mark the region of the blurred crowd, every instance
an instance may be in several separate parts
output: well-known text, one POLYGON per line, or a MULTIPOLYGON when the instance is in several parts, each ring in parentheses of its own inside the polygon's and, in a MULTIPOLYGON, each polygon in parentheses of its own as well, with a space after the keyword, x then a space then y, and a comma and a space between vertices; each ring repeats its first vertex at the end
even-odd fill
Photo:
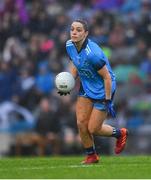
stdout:
MULTIPOLYGON (((109 59, 117 79, 117 91, 115 97, 115 105, 117 112, 117 120, 108 119, 108 122, 119 127, 126 126, 130 131, 131 139, 130 144, 134 143, 136 134, 147 132, 147 136, 151 131, 151 48, 151 0, 74 0, 67 1, 63 0, 1 0, 0 3, 0 110, 0 133, 7 132, 13 134, 12 153, 19 155, 29 153, 41 155, 50 154, 62 154, 81 153, 81 144, 76 125, 75 108, 76 97, 78 90, 78 83, 70 96, 60 97, 57 93, 54 83, 54 79, 57 74, 62 71, 68 71, 69 67, 69 60, 65 48, 65 43, 69 38, 70 23, 77 18, 82 18, 87 20, 89 25, 89 38, 98 43, 109 59)), ((138 146, 143 152, 150 153, 149 148, 151 145, 146 138, 142 136, 145 139, 138 146)), ((130 148, 128 152, 132 151, 130 148)))

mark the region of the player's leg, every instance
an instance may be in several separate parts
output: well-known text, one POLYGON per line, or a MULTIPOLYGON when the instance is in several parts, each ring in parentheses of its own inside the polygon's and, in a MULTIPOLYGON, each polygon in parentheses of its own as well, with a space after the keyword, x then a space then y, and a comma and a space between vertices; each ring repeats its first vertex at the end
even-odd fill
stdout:
POLYGON ((91 115, 92 109, 93 109, 91 100, 87 98, 83 97, 78 97, 77 103, 76 106, 77 125, 78 126, 79 134, 81 138, 82 143, 85 149, 87 156, 84 162, 82 163, 88 164, 96 162, 98 162, 98 156, 97 158, 96 153, 94 145, 93 136, 89 133, 88 128, 88 123, 91 115))
POLYGON ((87 148, 91 146, 93 146, 93 138, 91 134, 89 133, 88 128, 88 123, 92 110, 92 104, 91 100, 87 99, 89 98, 82 97, 78 97, 76 107, 77 124, 82 143, 85 148, 87 148))
POLYGON ((106 111, 102 111, 95 108, 93 108, 93 111, 92 111, 88 126, 89 132, 92 134, 103 136, 113 137, 117 138, 116 146, 115 151, 116 154, 120 153, 124 148, 126 143, 127 137, 128 134, 127 129, 123 128, 121 129, 115 128, 109 125, 105 124, 104 123, 105 118, 106 120, 107 115, 106 111))
POLYGON ((113 127, 109 125, 105 124, 104 123, 105 118, 106 120, 107 115, 106 111, 101 111, 97 109, 93 108, 93 111, 92 111, 88 126, 88 129, 91 134, 99 135, 104 136, 111 136, 113 132, 113 127))

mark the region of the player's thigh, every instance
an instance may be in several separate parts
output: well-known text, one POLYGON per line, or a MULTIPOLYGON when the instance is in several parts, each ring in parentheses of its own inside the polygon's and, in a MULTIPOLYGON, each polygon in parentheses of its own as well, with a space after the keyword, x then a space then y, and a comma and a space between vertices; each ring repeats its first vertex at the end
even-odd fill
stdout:
POLYGON ((88 98, 82 97, 78 97, 76 106, 76 110, 77 122, 78 123, 88 124, 88 122, 90 118, 91 113, 93 108, 93 105, 90 99, 88 98))
POLYGON ((95 108, 93 108, 89 121, 88 127, 89 131, 94 132, 98 130, 102 125, 107 116, 107 115, 106 111, 103 111, 102 109, 102 111, 95 108))

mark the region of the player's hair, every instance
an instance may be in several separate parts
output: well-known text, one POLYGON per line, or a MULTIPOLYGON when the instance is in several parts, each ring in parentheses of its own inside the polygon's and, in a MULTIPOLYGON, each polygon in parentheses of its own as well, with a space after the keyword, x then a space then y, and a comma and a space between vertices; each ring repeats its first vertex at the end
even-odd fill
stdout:
POLYGON ((72 22, 78 22, 82 24, 84 28, 85 31, 88 31, 88 25, 87 21, 86 21, 82 19, 76 19, 72 22))

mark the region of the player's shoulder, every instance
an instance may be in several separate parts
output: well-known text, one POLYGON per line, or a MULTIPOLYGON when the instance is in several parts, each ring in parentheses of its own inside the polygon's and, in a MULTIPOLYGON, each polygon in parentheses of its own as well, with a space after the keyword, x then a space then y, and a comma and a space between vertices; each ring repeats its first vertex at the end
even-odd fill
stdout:
POLYGON ((89 38, 88 45, 89 49, 90 48, 92 53, 96 55, 99 54, 97 55, 102 54, 102 50, 100 46, 96 43, 90 39, 89 38))
POLYGON ((66 47, 69 46, 73 46, 73 44, 71 40, 72 39, 70 39, 66 41, 66 47))
POLYGON ((95 42, 90 39, 89 38, 88 44, 91 48, 95 48, 93 50, 97 49, 95 50, 101 50, 101 47, 95 42))

